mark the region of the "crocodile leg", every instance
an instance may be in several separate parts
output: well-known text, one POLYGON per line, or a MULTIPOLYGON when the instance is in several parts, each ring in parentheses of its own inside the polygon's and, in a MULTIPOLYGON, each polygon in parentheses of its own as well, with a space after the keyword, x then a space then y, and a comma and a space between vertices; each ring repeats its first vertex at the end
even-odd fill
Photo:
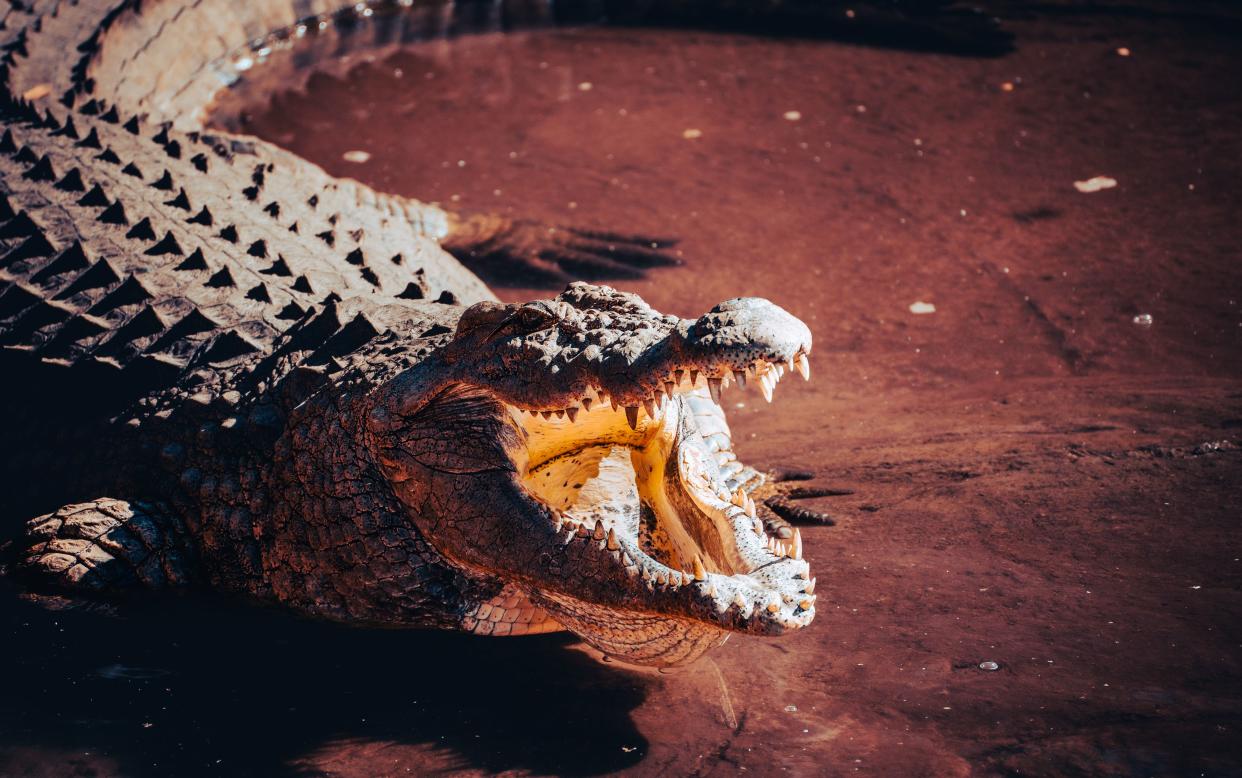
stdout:
POLYGON ((194 577, 194 555, 186 545, 184 528, 179 521, 158 507, 144 503, 132 503, 110 498, 102 498, 90 502, 67 505, 54 512, 31 520, 25 528, 18 571, 51 589, 104 593, 135 588, 164 589, 188 584, 194 577))
POLYGON ((500 284, 531 283, 564 284, 576 278, 597 279, 639 278, 649 268, 681 264, 680 260, 666 250, 676 244, 675 239, 623 234, 560 226, 484 213, 467 215, 448 213, 448 232, 441 241, 441 247, 489 281, 500 284))

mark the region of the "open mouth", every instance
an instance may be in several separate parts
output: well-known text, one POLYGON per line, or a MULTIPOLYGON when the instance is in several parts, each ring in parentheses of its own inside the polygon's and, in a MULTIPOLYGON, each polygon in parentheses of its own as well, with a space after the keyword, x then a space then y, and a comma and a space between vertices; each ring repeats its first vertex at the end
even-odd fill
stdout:
MULTIPOLYGON (((803 557, 800 533, 787 542, 768 536, 747 493, 761 478, 735 460, 719 394, 732 382, 758 389, 770 403, 777 384, 786 373, 797 372, 809 380, 808 347, 802 346, 786 354, 760 358, 745 364, 723 363, 694 370, 673 369, 646 399, 621 405, 600 386, 588 386, 580 397, 560 409, 509 409, 526 434, 526 462, 522 472, 522 487, 550 509, 565 543, 583 543, 599 565, 614 565, 648 590, 647 609, 653 615, 688 617, 724 630, 772 635, 808 624, 814 616, 815 582, 803 557)), ((541 592, 543 600, 569 607, 573 592, 541 592)))

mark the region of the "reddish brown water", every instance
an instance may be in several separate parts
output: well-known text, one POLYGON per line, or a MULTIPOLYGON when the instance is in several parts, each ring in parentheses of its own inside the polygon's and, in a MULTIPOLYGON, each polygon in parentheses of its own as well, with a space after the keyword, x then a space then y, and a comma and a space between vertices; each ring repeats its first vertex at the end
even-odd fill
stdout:
MULTIPOLYGON (((1224 775, 1242 772, 1242 618, 1238 431, 1242 426, 1242 232, 1237 225, 1242 167, 1242 56, 1236 19, 1167 13, 1058 15, 1011 22, 1017 51, 994 61, 705 33, 591 29, 476 38, 406 50, 337 78, 324 76, 245 119, 245 127, 340 174, 420 199, 568 224, 680 237, 684 265, 618 284, 666 311, 691 316, 732 295, 767 296, 807 320, 816 335, 812 384, 783 381, 770 408, 753 393, 727 395, 742 456, 758 466, 801 465, 854 494, 817 501, 839 526, 806 530, 807 554, 819 578, 820 613, 810 629, 775 641, 736 638, 706 661, 664 676, 595 663, 568 637, 499 640, 342 630, 233 610, 139 627, 138 638, 94 644, 95 621, 58 623, 24 610, 13 630, 27 671, 18 691, 48 698, 20 716, 32 766, 52 752, 107 771, 350 774, 456 773, 865 774, 1224 775), (97 669, 115 664, 163 668, 155 679, 103 678, 97 669), (1073 183, 1112 176, 1114 189, 1080 194, 1073 183), (43 682, 41 669, 74 666, 66 680, 43 682), (353 149, 372 155, 361 165, 342 158, 353 149)), ((503 288, 506 300, 548 295, 548 290, 503 288)))

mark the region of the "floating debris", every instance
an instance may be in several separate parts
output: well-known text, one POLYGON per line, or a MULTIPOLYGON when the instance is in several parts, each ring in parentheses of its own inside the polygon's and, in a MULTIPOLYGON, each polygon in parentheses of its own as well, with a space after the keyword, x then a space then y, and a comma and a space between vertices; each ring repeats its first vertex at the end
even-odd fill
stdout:
POLYGON ((1113 178, 1105 176, 1097 176, 1083 181, 1075 181, 1074 186, 1079 192, 1086 193, 1091 193, 1113 188, 1117 186, 1118 182, 1113 178))
POLYGON ((593 85, 590 81, 585 81, 578 84, 578 90, 584 92, 593 90, 593 85))
POLYGON ((365 163, 371 158, 371 154, 369 152, 361 150, 351 150, 346 152, 342 156, 343 160, 354 163, 365 163))
POLYGON ((689 128, 684 130, 682 134, 683 138, 692 140, 701 138, 703 134, 700 129, 693 128, 689 128))
POLYGON ((990 660, 986 660, 979 663, 978 668, 985 671, 994 671, 999 670, 1000 666, 997 662, 990 660))
POLYGON ((1152 326, 1153 322, 1153 317, 1149 314, 1140 314, 1133 317, 1132 322, 1136 325, 1143 328, 1148 328, 1152 326))
POLYGON ((802 118, 801 112, 796 110, 792 110, 784 112, 783 116, 785 120, 793 122, 798 121, 802 118))
POLYGON ((1000 85, 1001 90, 1005 92, 1012 92, 1015 88, 1015 83, 1007 81, 1000 85))
POLYGON ((909 304, 909 311, 913 314, 919 315, 928 314, 932 314, 936 312, 936 306, 932 303, 921 301, 917 301, 909 304))
POLYGON ((1123 57, 1129 57, 1131 54, 1131 50, 1126 47, 1120 47, 1116 49, 1116 55, 1123 57))

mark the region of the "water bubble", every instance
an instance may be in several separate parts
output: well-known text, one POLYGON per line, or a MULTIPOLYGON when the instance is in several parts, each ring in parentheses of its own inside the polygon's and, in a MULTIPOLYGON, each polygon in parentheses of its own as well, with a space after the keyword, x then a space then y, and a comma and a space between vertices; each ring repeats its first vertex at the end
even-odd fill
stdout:
POLYGON ((978 667, 982 670, 987 671, 997 671, 1000 667, 999 663, 991 660, 986 660, 979 663, 978 667))
POLYGON ((1152 326, 1153 322, 1153 317, 1149 314, 1140 314, 1133 317, 1132 322, 1136 325, 1143 328, 1148 328, 1152 326))

